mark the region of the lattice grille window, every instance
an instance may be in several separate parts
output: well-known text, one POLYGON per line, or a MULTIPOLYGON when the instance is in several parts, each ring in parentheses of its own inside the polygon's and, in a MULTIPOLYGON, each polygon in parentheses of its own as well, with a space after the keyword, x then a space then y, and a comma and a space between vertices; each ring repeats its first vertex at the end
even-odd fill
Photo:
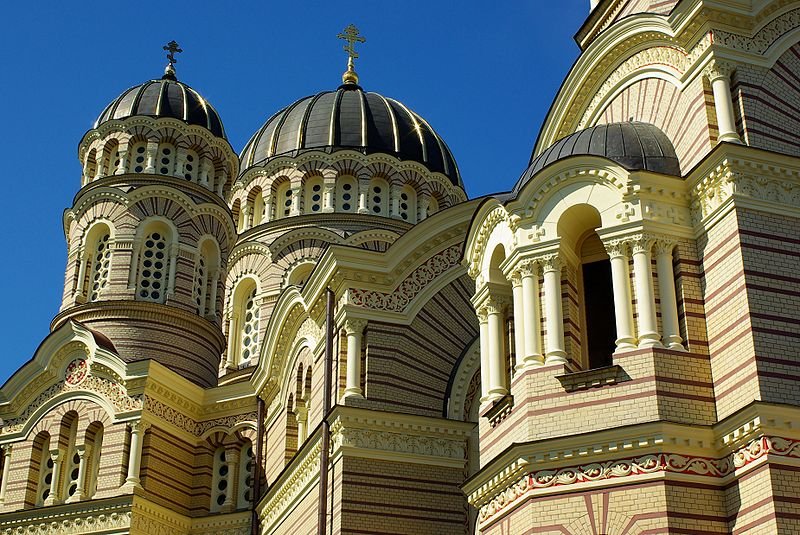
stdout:
POLYGON ((40 475, 37 496, 37 505, 42 505, 49 496, 51 491, 53 480, 53 472, 54 464, 49 452, 50 441, 48 437, 42 445, 40 467, 39 469, 40 475))
POLYGON ((305 209, 306 213, 317 213, 321 212, 322 206, 322 182, 318 178, 310 181, 306 189, 305 204, 305 209))
POLYGON ((163 303, 166 289, 167 244, 166 237, 158 232, 152 232, 145 238, 142 250, 139 274, 138 297, 145 300, 163 303))
POLYGON ((146 147, 145 143, 135 143, 132 148, 131 165, 133 172, 138 173, 143 173, 146 165, 146 147))
POLYGON ((67 493, 68 497, 72 497, 77 492, 79 480, 80 473, 79 475, 80 455, 74 450, 71 458, 67 460, 66 471, 68 480, 67 489, 67 493))
POLYGON ((342 181, 340 187, 338 194, 337 204, 340 211, 349 212, 354 211, 356 206, 356 201, 355 197, 356 193, 354 183, 350 181, 342 181))
POLYGON ((90 260, 92 265, 89 279, 91 286, 89 292, 89 301, 95 301, 99 299, 100 295, 108 284, 110 267, 111 251, 109 242, 111 234, 105 233, 97 242, 93 257, 90 260))
POLYGON ((414 192, 410 187, 406 187, 401 191, 399 201, 399 211, 400 217, 404 220, 412 223, 416 222, 416 197, 414 192))
POLYGON ((195 272, 194 297, 197 308, 198 314, 204 314, 205 310, 205 293, 207 284, 206 283, 208 275, 206 261, 203 254, 199 254, 195 272))
POLYGON ((198 170, 199 162, 197 155, 191 151, 187 151, 184 166, 184 177, 186 180, 193 181, 197 178, 198 174, 197 175, 198 170))
POLYGON ((251 506, 252 498, 253 476, 253 470, 255 461, 253 447, 248 441, 242 448, 240 459, 241 458, 238 491, 239 489, 238 508, 247 508, 251 506))
POLYGON ((220 448, 215 452, 214 473, 212 481, 212 498, 210 510, 213 512, 219 511, 225 503, 228 496, 229 478, 229 466, 227 462, 226 455, 224 448, 220 448))
POLYGON ((248 365, 256 354, 258 345, 259 311, 256 302, 256 289, 254 288, 248 296, 244 304, 242 323, 240 365, 248 365))
POLYGON ((174 157, 175 149, 170 146, 161 146, 158 157, 158 165, 159 173, 163 175, 171 175, 174 168, 174 157))

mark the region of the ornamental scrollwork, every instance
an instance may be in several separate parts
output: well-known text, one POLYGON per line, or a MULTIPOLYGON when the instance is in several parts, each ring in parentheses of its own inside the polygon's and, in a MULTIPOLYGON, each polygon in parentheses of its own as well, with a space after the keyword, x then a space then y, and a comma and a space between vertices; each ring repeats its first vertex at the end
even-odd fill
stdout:
POLYGON ((144 408, 150 414, 174 426, 195 436, 201 436, 208 431, 216 427, 220 427, 230 429, 243 422, 256 422, 258 417, 256 412, 251 412, 244 414, 238 414, 210 420, 196 421, 179 410, 175 408, 149 396, 145 396, 144 408))
POLYGON ((349 289, 349 302, 358 307, 395 312, 402 312, 415 297, 431 282, 439 275, 459 264, 461 253, 461 244, 450 247, 433 256, 417 268, 403 280, 393 292, 389 293, 363 289, 349 289))

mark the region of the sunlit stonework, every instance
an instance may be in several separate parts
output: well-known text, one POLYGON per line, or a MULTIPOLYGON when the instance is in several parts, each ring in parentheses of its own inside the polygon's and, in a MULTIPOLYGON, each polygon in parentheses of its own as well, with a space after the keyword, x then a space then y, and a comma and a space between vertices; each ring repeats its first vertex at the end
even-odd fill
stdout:
POLYGON ((0 534, 469 534, 800 533, 800 409, 799 367, 800 253, 800 2, 607 0, 596 2, 575 37, 582 51, 558 94, 520 178, 490 176, 507 192, 468 200, 455 157, 436 129, 400 101, 362 88, 354 63, 365 40, 352 24, 341 33, 348 62, 340 86, 300 99, 269 116, 237 155, 213 106, 176 73, 178 42, 169 42, 164 76, 133 86, 111 101, 79 143, 80 189, 63 219, 68 251, 62 307, 37 351, 0 389, 0 534))

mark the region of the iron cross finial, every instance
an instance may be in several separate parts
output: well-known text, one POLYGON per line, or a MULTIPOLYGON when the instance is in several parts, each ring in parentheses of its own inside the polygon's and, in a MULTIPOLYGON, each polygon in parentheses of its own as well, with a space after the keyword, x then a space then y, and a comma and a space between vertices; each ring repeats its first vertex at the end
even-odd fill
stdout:
POLYGON ((355 43, 363 43, 366 41, 364 37, 360 35, 358 29, 355 25, 351 24, 345 28, 344 32, 337 35, 339 39, 345 40, 348 43, 343 47, 345 52, 347 52, 350 59, 357 59, 359 56, 354 47, 355 43))
POLYGON ((178 53, 184 52, 183 51, 175 40, 171 40, 167 45, 163 46, 163 50, 168 51, 167 57, 169 62, 169 66, 173 66, 178 61, 173 54, 178 53))
POLYGON ((355 71, 354 66, 354 59, 358 59, 359 55, 354 48, 355 43, 363 43, 367 40, 363 36, 359 35, 359 30, 355 25, 351 24, 344 29, 343 33, 338 34, 337 38, 344 40, 348 43, 343 47, 348 56, 348 65, 347 70, 343 75, 342 79, 344 84, 358 84, 358 76, 355 71))

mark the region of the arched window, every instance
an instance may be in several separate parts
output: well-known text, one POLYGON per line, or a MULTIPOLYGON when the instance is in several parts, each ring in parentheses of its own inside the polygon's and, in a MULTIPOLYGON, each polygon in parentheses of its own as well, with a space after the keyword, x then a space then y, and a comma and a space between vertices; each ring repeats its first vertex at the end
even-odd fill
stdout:
POLYGON ((370 182, 368 195, 369 211, 374 215, 379 215, 384 216, 388 215, 388 209, 389 187, 387 182, 380 178, 373 178, 370 182))
POLYGON ((298 426, 295 414, 295 398, 294 393, 290 393, 287 400, 286 413, 285 453, 284 454, 284 464, 288 464, 298 449, 298 426))
POLYGON ((219 264, 219 249, 214 238, 208 237, 202 240, 198 248, 198 252, 195 267, 195 278, 193 294, 198 313, 200 316, 216 316, 216 297, 217 271, 219 264))
POLYGON ((274 196, 275 210, 275 219, 287 217, 291 214, 292 206, 292 191, 290 182, 286 181, 280 183, 275 190, 274 196))
POLYGON ((227 499, 231 474, 229 472, 229 468, 224 447, 219 447, 215 452, 214 457, 212 483, 212 493, 210 507, 210 512, 217 512, 221 510, 227 499))
POLYGON ((137 173, 143 173, 146 167, 147 163, 146 161, 147 157, 146 153, 147 145, 145 141, 137 141, 131 146, 129 160, 130 172, 137 173))
POLYGON ((36 436, 33 443, 33 455, 31 469, 35 472, 32 479, 37 482, 36 493, 34 503, 38 506, 43 505, 45 500, 49 497, 52 487, 53 471, 54 465, 49 451, 51 438, 48 433, 43 431, 36 436))
POLYGON ((86 235, 82 252, 81 263, 79 267, 79 285, 78 294, 83 296, 89 302, 93 302, 99 299, 108 286, 110 274, 111 254, 111 231, 107 223, 97 223, 90 228, 86 235))
POLYGON ((398 206, 398 212, 401 219, 410 223, 415 223, 417 219, 416 192, 412 186, 407 185, 401 188, 398 206))
POLYGON ((357 208, 357 197, 358 193, 355 179, 351 177, 341 177, 337 180, 336 203, 337 211, 344 212, 355 212, 357 208))
POLYGON ((183 169, 184 177, 187 180, 194 182, 198 182, 200 161, 197 154, 194 150, 188 149, 186 152, 183 169))
POLYGON ((141 234, 141 244, 138 254, 137 288, 136 299, 141 300, 163 303, 169 290, 172 266, 171 247, 173 239, 171 229, 165 224, 159 221, 154 221, 146 224, 141 234))
POLYGON ((95 177, 97 173, 97 158, 95 149, 91 149, 88 153, 86 157, 84 168, 84 178, 83 185, 87 184, 92 181, 95 177))
POLYGON ((292 269, 287 279, 288 285, 304 286, 313 270, 316 265, 312 262, 303 262, 292 269))
POLYGON ((258 354, 260 337, 259 332, 260 324, 259 320, 260 314, 257 298, 257 287, 254 280, 250 278, 244 278, 236 287, 233 294, 233 308, 229 328, 229 364, 235 367, 246 367, 252 365, 258 354))
POLYGON ((119 143, 117 139, 112 139, 107 141, 104 147, 102 164, 103 176, 109 176, 114 175, 120 164, 119 143))
POLYGON ((174 174, 176 149, 173 145, 164 143, 159 145, 159 148, 157 157, 156 168, 159 174, 170 176, 174 174))
POLYGON ((315 176, 316 177, 311 177, 306 180, 304 198, 304 212, 308 214, 315 213, 321 213, 322 209, 323 181, 321 177, 315 176))
POLYGON ((251 507, 253 496, 253 490, 255 459, 252 443, 246 439, 241 449, 240 458, 238 491, 237 508, 241 509, 251 507))

